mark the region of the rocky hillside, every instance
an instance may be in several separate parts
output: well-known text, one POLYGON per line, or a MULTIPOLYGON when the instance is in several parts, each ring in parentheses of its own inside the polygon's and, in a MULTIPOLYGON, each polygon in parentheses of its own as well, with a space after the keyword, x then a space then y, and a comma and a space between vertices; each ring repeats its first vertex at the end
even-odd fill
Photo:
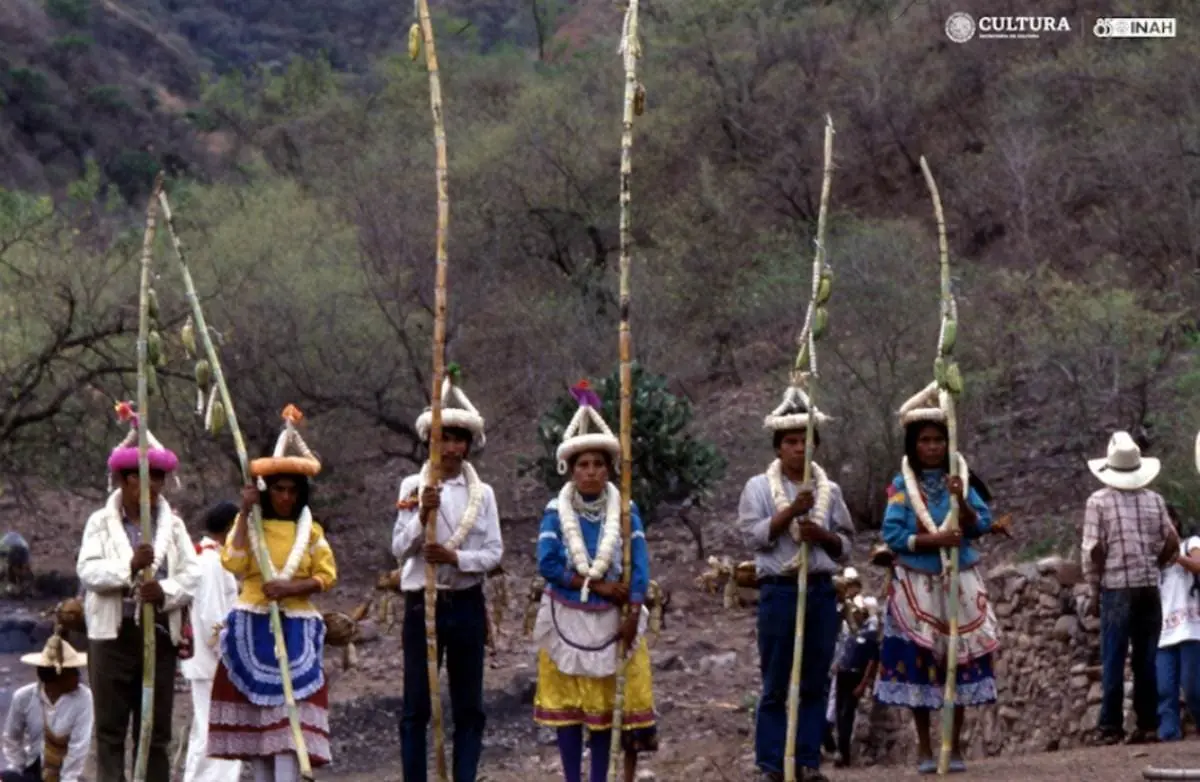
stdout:
MULTIPOLYGON (((162 165, 175 174, 206 179, 226 170, 228 145, 216 131, 219 123, 204 109, 203 98, 211 83, 223 76, 277 71, 297 57, 323 57, 338 72, 365 74, 375 59, 401 48, 413 17, 410 5, 382 0, 326 0, 227 2, 220 0, 6 0, 0 7, 0 156, 7 162, 0 170, 0 186, 38 191, 59 190, 84 172, 87 160, 95 161, 109 185, 125 200, 143 193, 147 176, 162 165)), ((513 0, 433 4, 436 23, 452 32, 441 45, 451 51, 487 51, 502 45, 545 49, 573 3, 519 3, 513 0)))

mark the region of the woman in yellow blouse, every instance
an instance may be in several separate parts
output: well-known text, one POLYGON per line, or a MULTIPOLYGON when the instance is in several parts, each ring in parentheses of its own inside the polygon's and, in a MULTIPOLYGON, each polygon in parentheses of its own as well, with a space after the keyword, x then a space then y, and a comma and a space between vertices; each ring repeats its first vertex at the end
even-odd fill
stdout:
POLYGON ((250 471, 264 489, 252 485, 244 487, 241 511, 221 550, 224 567, 242 580, 242 591, 221 632, 219 643, 220 661, 213 685, 208 756, 249 761, 257 782, 291 782, 299 779, 299 766, 290 727, 269 617, 269 602, 276 601, 279 605, 293 688, 311 765, 317 767, 331 761, 328 726, 328 692, 322 665, 325 631, 322 615, 308 598, 331 588, 337 580, 335 557, 320 525, 313 520, 309 505, 309 479, 319 473, 320 465, 293 428, 301 413, 290 405, 284 412, 286 423, 273 457, 253 460, 250 471), (264 544, 269 554, 275 578, 264 579, 255 557, 256 533, 247 521, 256 503, 262 506, 264 544), (287 456, 289 446, 300 455, 287 456))

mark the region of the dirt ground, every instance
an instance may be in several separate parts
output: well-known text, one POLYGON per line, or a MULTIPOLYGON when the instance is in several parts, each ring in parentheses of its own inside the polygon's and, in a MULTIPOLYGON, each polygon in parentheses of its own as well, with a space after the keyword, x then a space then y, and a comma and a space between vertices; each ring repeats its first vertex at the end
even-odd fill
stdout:
MULTIPOLYGON (((1145 768, 1200 768, 1200 741, 1144 747, 1106 747, 998 758, 973 762, 961 779, 985 782, 1126 782, 1142 779, 1145 768)), ((654 769, 656 779, 665 782, 749 782, 755 778, 744 766, 727 764, 732 759, 724 752, 710 753, 711 747, 695 746, 693 758, 706 758, 705 767, 697 773, 695 759, 685 765, 649 763, 646 767, 654 769)), ((835 782, 921 777, 912 768, 876 766, 857 770, 826 769, 827 775, 835 782)), ((559 782, 561 776, 551 769, 533 777, 527 773, 496 772, 486 769, 479 782, 559 782)), ((341 782, 401 782, 401 775, 397 772, 338 775, 326 777, 341 782)))

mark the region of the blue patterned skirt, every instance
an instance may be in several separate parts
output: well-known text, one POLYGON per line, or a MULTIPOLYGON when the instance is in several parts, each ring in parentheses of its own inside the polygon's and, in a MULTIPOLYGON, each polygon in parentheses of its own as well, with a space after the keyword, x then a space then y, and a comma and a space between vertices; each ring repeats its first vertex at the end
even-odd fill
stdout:
MULTIPOLYGON (((249 760, 295 751, 269 616, 236 608, 229 613, 219 639, 220 661, 213 685, 209 721, 208 755, 216 758, 249 760)), ((325 765, 331 758, 328 721, 328 694, 322 663, 326 627, 321 616, 288 616, 284 614, 282 624, 294 694, 305 744, 313 766, 325 765)))
MULTIPOLYGON (((874 697, 880 704, 917 709, 939 709, 943 706, 946 675, 946 661, 937 659, 931 650, 917 644, 903 634, 893 616, 890 602, 884 621, 884 637, 880 652, 880 671, 874 690, 874 697)), ((961 661, 957 667, 955 703, 959 706, 978 706, 995 703, 997 699, 997 689, 993 671, 991 654, 986 654, 967 663, 961 661)))

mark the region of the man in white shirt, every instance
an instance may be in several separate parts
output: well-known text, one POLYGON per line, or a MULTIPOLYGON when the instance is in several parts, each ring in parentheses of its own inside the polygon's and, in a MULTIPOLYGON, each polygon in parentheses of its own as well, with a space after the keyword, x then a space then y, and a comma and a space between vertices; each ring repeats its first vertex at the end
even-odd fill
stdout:
POLYGON ((223 624, 238 595, 237 580, 222 566, 220 551, 224 540, 238 512, 238 506, 231 502, 222 502, 207 510, 204 521, 205 533, 196 547, 199 563, 200 576, 190 610, 195 652, 191 658, 180 663, 182 674, 191 683, 193 711, 183 782, 238 782, 243 764, 239 761, 207 757, 208 728, 212 686, 217 668, 216 635, 219 625, 223 624))
POLYGON ((50 639, 41 653, 23 655, 20 662, 37 667, 38 681, 19 688, 14 694, 4 726, 3 739, 4 770, 0 772, 0 782, 42 782, 49 779, 58 782, 79 782, 86 762, 93 726, 93 705, 91 691, 80 683, 80 669, 87 664, 87 656, 79 653, 56 634, 50 639))
POLYGON ((126 744, 132 731, 135 754, 140 731, 143 658, 142 604, 153 605, 156 630, 153 722, 148 753, 147 780, 169 780, 171 771, 168 749, 171 740, 174 691, 179 646, 183 638, 181 610, 190 603, 198 575, 198 563, 192 541, 183 522, 173 511, 161 493, 167 475, 178 467, 178 458, 148 432, 152 539, 142 540, 140 517, 140 488, 136 439, 137 419, 123 402, 124 419, 133 421, 129 435, 110 455, 108 465, 116 490, 86 522, 76 565, 80 582, 85 591, 85 613, 89 647, 89 679, 96 701, 97 782, 125 782, 126 744), (143 582, 142 570, 154 574, 143 582))
MULTIPOLYGON (((409 782, 425 782, 427 762, 426 730, 431 712, 426 656, 424 592, 426 559, 437 566, 437 646, 448 675, 454 727, 452 775, 453 782, 474 782, 482 749, 484 728, 483 693, 487 616, 484 598, 484 578, 501 562, 503 546, 495 497, 491 486, 481 481, 469 461, 472 445, 483 447, 485 422, 461 391, 448 380, 443 389, 444 404, 454 396, 461 407, 443 409, 441 487, 426 485, 428 462, 420 474, 407 476, 401 484, 391 549, 402 565, 401 588, 406 598, 403 625, 404 671, 404 703, 401 724, 402 777, 409 782), (425 545, 426 524, 435 524, 438 545, 425 545)), ((432 416, 428 410, 415 422, 418 435, 428 441, 432 416)))

